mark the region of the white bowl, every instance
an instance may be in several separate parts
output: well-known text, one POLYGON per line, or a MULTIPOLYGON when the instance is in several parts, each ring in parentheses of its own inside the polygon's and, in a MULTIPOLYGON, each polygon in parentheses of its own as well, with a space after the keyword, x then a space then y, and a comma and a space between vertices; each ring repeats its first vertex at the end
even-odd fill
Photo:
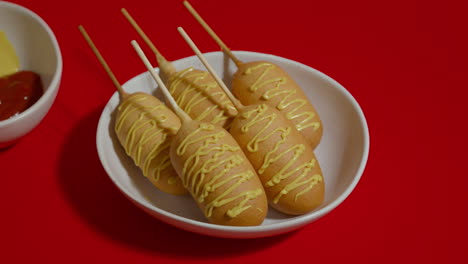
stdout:
MULTIPOLYGON (((140 170, 125 153, 118 141, 114 132, 113 113, 119 103, 118 93, 114 94, 102 112, 97 131, 97 150, 103 166, 111 179, 124 195, 149 214, 163 221, 180 228, 198 233, 212 236, 234 238, 250 238, 276 235, 294 230, 312 222, 325 215, 339 205, 352 191, 358 182, 366 165, 369 148, 369 136, 366 121, 362 111, 353 97, 343 86, 324 74, 303 64, 276 56, 252 52, 234 52, 243 61, 268 60, 281 66, 299 83, 319 113, 323 122, 324 134, 321 142, 315 152, 322 168, 326 187, 325 201, 321 207, 310 213, 300 216, 287 216, 270 208, 267 217, 262 225, 254 227, 235 227, 215 225, 207 222, 190 196, 172 196, 157 190, 142 174, 140 170)), ((207 59, 218 73, 230 85, 230 78, 237 68, 220 52, 205 53, 207 59)), ((142 91, 160 96, 155 83, 147 73, 143 73, 126 82, 123 87, 128 92, 142 91)), ((199 69, 205 69, 196 57, 192 56, 173 62, 178 70, 193 66, 199 69)))
POLYGON ((36 103, 20 114, 0 122, 0 146, 5 146, 14 142, 29 132, 37 126, 49 110, 55 99, 60 83, 62 72, 62 58, 59 46, 54 34, 47 24, 38 15, 23 7, 12 3, 4 2, 0 2, 0 30, 4 32, 14 47, 20 63, 20 70, 26 70, 33 71, 39 74, 43 83, 44 93, 36 103))

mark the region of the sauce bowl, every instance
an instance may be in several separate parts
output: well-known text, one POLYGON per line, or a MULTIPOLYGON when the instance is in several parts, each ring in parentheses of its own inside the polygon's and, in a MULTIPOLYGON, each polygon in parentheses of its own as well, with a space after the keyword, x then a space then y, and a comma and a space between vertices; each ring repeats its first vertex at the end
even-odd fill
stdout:
POLYGON ((26 70, 35 72, 40 75, 44 90, 42 95, 37 102, 27 109, 17 115, 5 120, 0 121, 0 147, 5 147, 14 143, 35 128, 43 119, 51 107, 56 97, 60 84, 62 72, 62 58, 59 45, 54 34, 46 22, 33 12, 19 5, 1 1, 0 4, 0 30, 4 32, 15 49, 20 65, 20 70, 26 70))

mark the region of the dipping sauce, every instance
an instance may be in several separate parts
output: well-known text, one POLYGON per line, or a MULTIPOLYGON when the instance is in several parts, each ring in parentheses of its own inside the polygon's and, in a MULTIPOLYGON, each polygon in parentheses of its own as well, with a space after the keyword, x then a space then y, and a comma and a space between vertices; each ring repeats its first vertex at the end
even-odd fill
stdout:
POLYGON ((30 71, 21 71, 16 73, 0 78, 0 121, 14 116, 22 112, 31 106, 40 98, 43 93, 43 86, 39 75, 30 71))
POLYGON ((8 40, 4 32, 0 31, 0 121, 10 118, 22 112, 31 106, 40 98, 43 93, 42 83, 39 75, 30 71, 19 71, 19 61, 13 46, 8 40))

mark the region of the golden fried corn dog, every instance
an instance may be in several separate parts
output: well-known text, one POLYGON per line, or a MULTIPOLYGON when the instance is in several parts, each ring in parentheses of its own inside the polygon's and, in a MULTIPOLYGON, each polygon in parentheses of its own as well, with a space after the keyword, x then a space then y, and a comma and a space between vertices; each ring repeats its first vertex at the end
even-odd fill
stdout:
POLYGON ((261 180, 271 206, 284 213, 294 215, 300 215, 311 211, 318 207, 324 200, 324 183, 321 169, 311 147, 306 140, 295 128, 294 124, 280 112, 265 104, 244 106, 236 100, 190 38, 180 26, 179 31, 183 37, 218 83, 224 90, 239 112, 231 124, 230 132, 240 146, 255 169, 261 180))
POLYGON ((122 12, 129 22, 151 49, 155 55, 159 65, 161 77, 179 106, 192 118, 195 120, 212 123, 226 128, 229 127, 230 122, 237 113, 231 102, 216 82, 208 72, 195 69, 192 67, 179 71, 175 69, 171 62, 167 61, 126 10, 122 8, 122 12))
POLYGON ((323 127, 320 119, 316 111, 302 90, 292 78, 281 68, 277 65, 270 62, 261 61, 251 62, 238 64, 238 71, 233 75, 232 90, 233 93, 244 105, 265 103, 275 108, 284 114, 286 118, 290 120, 294 123, 296 128, 307 140, 314 150, 319 143, 323 133, 323 127))
POLYGON ((172 194, 183 194, 187 192, 170 162, 169 153, 170 142, 181 125, 177 116, 160 101, 155 97, 145 93, 140 93, 129 94, 125 92, 107 64, 86 32, 84 28, 80 25, 79 29, 118 90, 120 97, 120 103, 116 111, 116 116, 115 131, 118 139, 125 151, 142 171, 144 176, 148 178, 152 184, 162 191, 172 194))
POLYGON ((178 106, 142 51, 135 40, 131 42, 140 57, 160 87, 178 116, 182 121, 182 125, 173 140, 170 152, 171 162, 178 173, 185 187, 189 190, 199 207, 210 222, 215 224, 237 226, 246 226, 261 225, 267 213, 267 200, 261 184, 254 170, 237 143, 227 131, 221 127, 208 123, 193 120, 178 106))
POLYGON ((283 114, 266 104, 250 105, 239 109, 240 113, 232 122, 230 132, 242 148, 247 157, 257 171, 272 207, 286 214, 299 215, 312 211, 322 203, 324 198, 324 183, 321 169, 311 147, 290 121, 283 116, 283 114))
POLYGON ((172 140, 172 136, 176 134, 181 125, 179 118, 159 100, 155 97, 148 94, 139 92, 126 96, 118 107, 116 115, 115 131, 120 143, 124 148, 126 152, 133 160, 147 178, 159 189, 165 192, 173 194, 182 194, 187 192, 170 162, 169 151, 172 140))
POLYGON ((302 90, 294 80, 290 77, 288 73, 278 66, 270 62, 263 61, 249 62, 245 63, 239 60, 193 8, 187 0, 183 2, 189 11, 210 35, 221 47, 224 52, 232 59, 238 68, 233 77, 232 86, 232 92, 244 105, 265 103, 275 108, 281 112, 290 120, 294 123, 296 128, 307 140, 314 150, 320 141, 323 133, 322 123, 318 114, 302 90))

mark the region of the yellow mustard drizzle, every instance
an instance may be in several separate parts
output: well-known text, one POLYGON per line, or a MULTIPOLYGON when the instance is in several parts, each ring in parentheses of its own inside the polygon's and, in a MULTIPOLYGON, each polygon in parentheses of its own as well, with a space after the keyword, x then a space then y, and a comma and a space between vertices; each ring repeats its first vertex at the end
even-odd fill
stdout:
POLYGON ((219 85, 213 80, 212 82, 204 84, 198 84, 210 75, 208 72, 200 71, 194 71, 194 68, 189 68, 176 73, 172 78, 169 89, 170 93, 174 96, 178 105, 195 120, 202 121, 215 110, 219 109, 219 114, 217 114, 213 120, 204 120, 213 124, 217 124, 226 120, 230 117, 236 115, 237 111, 224 92, 220 90, 216 93, 211 91, 219 85), (191 114, 192 109, 205 101, 211 101, 214 105, 206 108, 200 113, 195 113, 191 114), (188 96, 188 95, 195 91, 195 95, 188 96), (185 80, 193 80, 189 83, 183 81, 185 80), (182 91, 177 91, 178 89, 182 89, 182 91))
POLYGON ((244 73, 246 75, 252 74, 253 71, 264 68, 263 72, 253 84, 249 88, 249 92, 254 92, 264 86, 271 84, 275 84, 275 87, 264 92, 261 98, 267 100, 269 100, 277 96, 281 96, 283 98, 276 106, 277 109, 281 111, 291 106, 291 109, 286 113, 286 117, 290 120, 302 120, 295 122, 297 130, 300 131, 311 126, 316 130, 320 127, 320 123, 316 121, 312 123, 312 119, 317 115, 313 112, 305 111, 300 111, 301 108, 308 103, 306 100, 295 97, 296 91, 295 89, 286 90, 281 88, 281 85, 285 84, 287 80, 285 76, 280 76, 275 78, 264 80, 269 71, 276 67, 275 65, 265 62, 252 67, 247 68, 244 73))
MULTIPOLYGON (((163 170, 171 166, 169 155, 165 155, 156 159, 161 152, 169 151, 170 143, 167 139, 168 135, 164 130, 177 131, 177 127, 170 127, 165 124, 168 117, 162 114, 156 116, 152 113, 163 109, 165 105, 161 104, 154 106, 142 106, 141 103, 148 99, 148 95, 142 94, 132 95, 117 108, 120 113, 119 119, 116 121, 115 130, 118 134, 122 129, 124 122, 128 119, 129 115, 137 111, 142 112, 138 115, 138 119, 133 122, 127 132, 125 142, 122 142, 127 155, 133 157, 135 164, 141 168, 145 177, 150 177, 155 181, 159 180, 163 170), (161 137, 152 148, 150 153, 142 161, 142 153, 143 147, 155 137, 161 137), (139 130, 148 125, 150 125, 143 131, 139 130)), ((177 179, 175 175, 168 178, 168 184, 175 184, 177 179)))
POLYGON ((281 145, 285 143, 291 131, 291 127, 279 127, 266 134, 265 132, 274 122, 277 117, 275 113, 269 115, 265 114, 269 106, 263 104, 252 110, 242 114, 241 118, 250 120, 245 125, 241 127, 241 132, 246 133, 253 126, 267 120, 267 124, 262 126, 254 137, 247 143, 247 150, 250 152, 257 152, 259 148, 259 144, 266 141, 276 133, 280 132, 281 140, 277 141, 272 150, 266 153, 262 166, 257 171, 261 176, 269 166, 279 160, 284 156, 291 152, 293 153, 293 157, 274 175, 264 184, 265 188, 274 186, 278 184, 283 180, 299 172, 301 173, 296 177, 294 181, 284 186, 283 188, 273 200, 273 203, 278 203, 282 196, 299 187, 304 186, 304 189, 297 193, 295 197, 295 202, 302 195, 311 189, 317 184, 322 181, 322 176, 318 173, 309 178, 307 173, 315 167, 316 160, 315 159, 297 166, 293 167, 293 165, 304 152, 306 147, 302 144, 295 145, 280 153, 278 151, 281 145))
POLYGON ((262 189, 244 191, 236 195, 232 195, 232 192, 243 183, 255 176, 252 171, 245 171, 234 175, 230 175, 230 171, 234 168, 241 165, 246 162, 240 154, 240 147, 219 143, 226 135, 225 131, 215 132, 215 126, 211 124, 202 123, 197 129, 193 131, 181 142, 176 151, 177 155, 182 156, 190 145, 202 142, 202 145, 188 157, 183 165, 182 176, 182 182, 187 189, 190 190, 195 199, 200 203, 204 202, 207 196, 219 188, 228 186, 226 190, 205 206, 205 215, 210 218, 214 209, 222 206, 240 198, 244 198, 239 203, 226 212, 229 217, 233 218, 241 213, 251 207, 251 205, 245 205, 248 201, 262 194, 262 189), (200 133, 212 130, 212 133, 202 136, 200 133), (222 158, 226 152, 234 152, 227 157, 222 158), (214 175, 210 179, 206 179, 210 173, 214 175), (215 174, 214 173, 215 169, 223 168, 215 174), (205 156, 212 156, 208 159, 203 157, 205 156), (236 180, 235 184, 230 183, 234 180, 236 180))

